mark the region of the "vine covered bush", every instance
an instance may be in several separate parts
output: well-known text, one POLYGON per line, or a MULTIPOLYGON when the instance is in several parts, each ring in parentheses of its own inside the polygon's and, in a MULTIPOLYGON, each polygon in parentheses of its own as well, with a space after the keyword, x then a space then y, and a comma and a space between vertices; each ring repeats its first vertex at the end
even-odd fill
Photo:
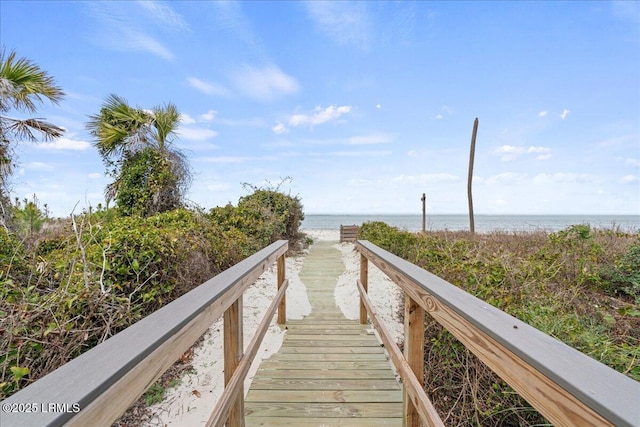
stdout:
POLYGON ((178 209, 144 217, 136 215, 124 216, 117 212, 118 208, 84 212, 64 220, 50 220, 38 231, 31 231, 29 241, 0 227, 0 400, 5 398, 194 288, 210 278, 278 239, 300 236, 297 227, 302 216, 300 199, 282 195, 260 193, 243 198, 237 208, 217 208, 214 214, 206 215, 187 209, 178 209))
MULTIPOLYGON (((577 225, 555 232, 473 234, 459 231, 441 231, 418 234, 400 230, 381 222, 370 222, 362 225, 359 236, 423 268, 521 320, 636 380, 640 380, 640 308, 638 304, 638 268, 640 264, 640 234, 594 229, 587 225, 577 225)), ((549 424, 544 418, 430 316, 425 315, 425 387, 446 425, 528 426, 549 424)))
POLYGON ((214 222, 226 229, 236 228, 249 236, 260 246, 265 246, 278 240, 283 239, 288 240, 290 251, 296 251, 302 248, 305 241, 304 234, 299 230, 304 217, 303 208, 300 197, 282 193, 277 189, 253 187, 253 194, 241 197, 237 206, 228 205, 211 209, 207 216, 214 222))

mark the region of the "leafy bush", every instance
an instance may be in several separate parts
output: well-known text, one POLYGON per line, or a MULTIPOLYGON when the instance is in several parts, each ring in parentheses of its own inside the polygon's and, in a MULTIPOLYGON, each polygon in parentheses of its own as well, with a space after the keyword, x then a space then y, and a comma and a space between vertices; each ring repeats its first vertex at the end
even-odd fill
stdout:
POLYGON ((180 209, 144 218, 105 215, 104 212, 74 216, 73 222, 60 223, 42 235, 35 257, 29 257, 20 244, 4 230, 0 229, 0 399, 5 397, 70 360, 254 252, 259 249, 248 237, 237 230, 225 230, 195 212, 180 209))
POLYGON ((306 241, 303 234, 298 230, 304 218, 303 207, 299 197, 293 197, 274 189, 254 188, 254 193, 240 198, 237 208, 231 205, 211 209, 207 216, 214 222, 227 230, 236 229, 252 238, 258 246, 262 247, 281 239, 289 240, 290 251, 295 251, 302 247, 306 241))
MULTIPOLYGON (((455 285, 636 380, 640 380, 640 311, 637 305, 601 294, 604 287, 610 295, 625 294, 637 298, 640 257, 639 235, 623 233, 613 230, 597 230, 585 225, 573 226, 555 233, 504 233, 476 234, 446 231, 416 235, 381 223, 365 223, 360 229, 359 238, 368 240, 428 270, 455 285)), ((440 413, 452 425, 484 425, 501 426, 546 424, 545 420, 507 385, 429 316, 426 316, 425 386, 440 413)))
POLYGON ((608 293, 615 295, 625 294, 632 298, 638 306, 640 303, 640 243, 636 243, 629 247, 628 251, 623 254, 615 263, 613 266, 608 266, 602 269, 602 279, 607 284, 603 286, 608 293))

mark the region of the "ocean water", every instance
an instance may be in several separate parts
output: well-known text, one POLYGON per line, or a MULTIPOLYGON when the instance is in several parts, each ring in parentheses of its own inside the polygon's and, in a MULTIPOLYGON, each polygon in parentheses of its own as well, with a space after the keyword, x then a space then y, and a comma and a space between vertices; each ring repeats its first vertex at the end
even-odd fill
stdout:
MULTIPOLYGON (((640 232, 640 215, 475 215, 475 232, 508 231, 557 231, 578 224, 587 224, 596 228, 618 228, 623 231, 632 232, 640 232)), ((340 225, 360 225, 365 222, 376 221, 382 221, 393 226, 410 231, 420 231, 422 227, 422 215, 320 215, 306 214, 302 225, 302 229, 326 229, 339 230, 340 225)), ((426 229, 434 231, 447 229, 453 231, 469 229, 469 215, 427 215, 426 222, 426 229)))

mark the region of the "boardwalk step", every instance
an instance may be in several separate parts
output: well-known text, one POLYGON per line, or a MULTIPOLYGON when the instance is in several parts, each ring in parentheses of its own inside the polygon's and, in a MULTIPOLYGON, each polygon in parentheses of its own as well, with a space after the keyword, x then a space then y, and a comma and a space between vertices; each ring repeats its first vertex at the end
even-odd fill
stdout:
POLYGON ((334 289, 338 276, 344 269, 340 252, 326 242, 321 242, 313 246, 303 265, 300 276, 307 288, 307 293, 313 312, 303 319, 288 320, 282 346, 277 353, 262 362, 252 381, 245 403, 245 426, 325 426, 402 426, 402 391, 384 349, 369 325, 360 325, 358 321, 346 319, 335 304, 334 289))

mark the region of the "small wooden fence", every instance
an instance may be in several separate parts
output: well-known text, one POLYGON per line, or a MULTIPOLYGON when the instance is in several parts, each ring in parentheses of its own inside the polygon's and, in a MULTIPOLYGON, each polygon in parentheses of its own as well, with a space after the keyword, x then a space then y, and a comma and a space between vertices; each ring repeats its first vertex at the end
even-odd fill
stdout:
POLYGON ((285 294, 288 283, 285 277, 285 255, 289 242, 281 240, 256 253, 66 364, 3 401, 0 416, 0 425, 13 427, 28 426, 109 426, 127 410, 151 384, 185 352, 220 316, 224 316, 224 357, 225 389, 206 426, 223 426, 227 420, 230 426, 243 425, 243 383, 273 316, 278 310, 278 324, 286 323, 285 294), (242 294, 276 261, 278 293, 267 311, 252 340, 243 355, 242 324, 242 294))
POLYGON ((359 228, 357 225, 340 225, 340 242, 355 242, 358 236, 359 228))
POLYGON ((426 311, 551 422, 559 426, 640 426, 640 383, 635 381, 511 316, 438 277, 366 241, 358 241, 355 246, 361 255, 360 279, 357 284, 361 296, 360 321, 366 324, 368 315, 379 333, 404 383, 404 411, 406 426, 419 426, 421 422, 428 426, 444 426, 423 389, 424 327, 424 315, 426 311), (405 328, 404 357, 398 349, 367 298, 369 260, 400 286, 405 295, 405 328))

